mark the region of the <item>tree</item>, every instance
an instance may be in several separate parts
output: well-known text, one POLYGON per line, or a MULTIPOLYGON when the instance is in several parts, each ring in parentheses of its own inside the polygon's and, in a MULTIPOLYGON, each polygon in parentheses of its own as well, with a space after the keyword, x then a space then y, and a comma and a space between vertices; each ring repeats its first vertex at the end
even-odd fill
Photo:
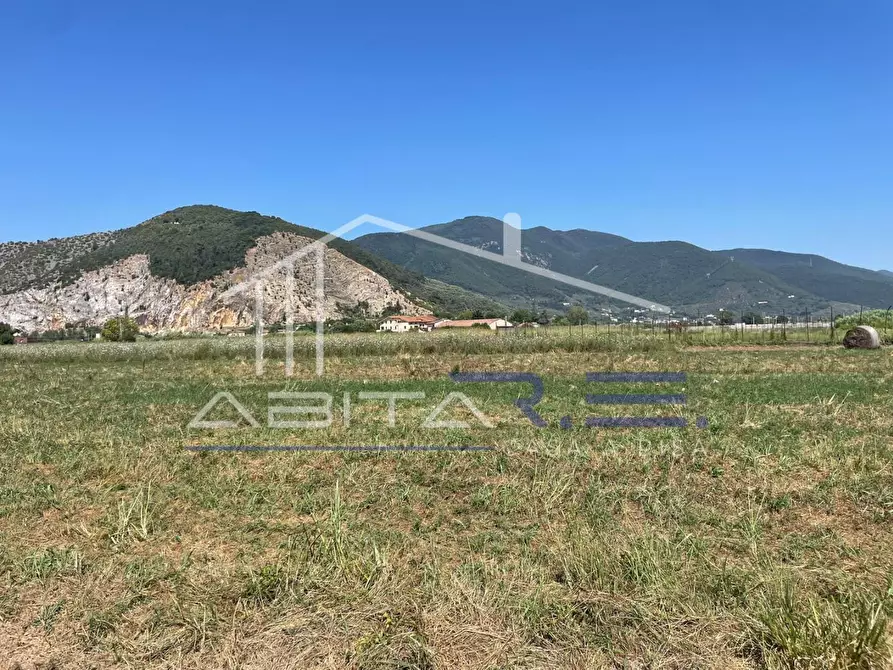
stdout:
POLYGON ((580 325, 588 323, 589 319, 588 312, 581 306, 573 306, 568 310, 567 317, 569 322, 574 325, 580 325))
POLYGON ((102 328, 101 335, 104 340, 118 342, 116 341, 132 342, 136 340, 136 337, 139 333, 139 328, 136 322, 132 318, 126 317, 117 317, 107 321, 102 328))
POLYGON ((720 310, 719 323, 722 325, 733 325, 736 321, 733 313, 725 310, 720 310))
POLYGON ((535 313, 526 309, 517 309, 511 314, 510 321, 513 323, 526 323, 535 321, 537 317, 535 313))
POLYGON ((8 324, 4 323, 0 323, 0 345, 9 345, 14 343, 13 328, 8 324))
POLYGON ((742 323, 749 325, 759 324, 763 323, 763 318, 761 314, 754 312, 746 312, 742 317, 742 323))
POLYGON ((458 313, 457 318, 459 320, 468 320, 474 318, 474 313, 471 309, 467 309, 458 313))

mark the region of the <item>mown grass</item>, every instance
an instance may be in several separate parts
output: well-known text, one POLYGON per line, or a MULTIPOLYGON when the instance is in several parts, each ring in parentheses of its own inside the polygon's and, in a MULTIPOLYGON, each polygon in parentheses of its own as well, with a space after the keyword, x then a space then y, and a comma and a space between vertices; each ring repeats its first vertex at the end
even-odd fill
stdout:
POLYGON ((830 347, 731 349, 622 343, 610 350, 546 350, 501 338, 502 350, 456 343, 432 352, 383 336, 381 349, 359 347, 346 338, 329 349, 325 379, 316 380, 305 357, 289 381, 272 355, 263 378, 255 377, 251 346, 204 358, 161 351, 178 343, 148 342, 102 357, 93 343, 65 354, 5 353, 0 368, 0 623, 0 663, 68 667, 514 668, 529 667, 874 668, 890 665, 893 487, 893 358, 890 351, 854 352, 830 347), (685 392, 687 406, 655 408, 662 414, 709 418, 707 429, 586 429, 587 415, 654 414, 647 408, 587 406, 585 393, 606 393, 685 392), (189 444, 347 445, 472 444, 495 447, 479 453, 191 453, 189 444), (268 393, 282 390, 328 392, 337 400, 329 429, 288 430, 267 428, 268 393), (512 403, 530 392, 524 384, 454 384, 446 376, 453 371, 532 371, 543 377, 546 395, 537 408, 550 426, 538 430, 512 403), (187 423, 216 392, 231 391, 263 426, 222 431, 188 430, 187 423), (449 415, 472 423, 469 428, 423 429, 421 423, 439 401, 456 389, 465 393, 498 427, 479 427, 467 411, 449 415), (586 371, 687 371, 686 384, 646 385, 585 384, 586 371), (424 391, 425 399, 399 402, 395 427, 389 427, 384 403, 358 401, 360 391, 424 391), (345 392, 353 399, 351 424, 345 427, 340 407, 345 392), (561 416, 573 416, 574 428, 558 428, 561 416))
MULTIPOLYGON (((519 331, 495 332, 484 329, 443 329, 428 333, 378 333, 330 334, 325 336, 325 351, 331 357, 420 356, 443 354, 531 354, 556 352, 575 353, 671 351, 689 347, 770 346, 808 345, 823 346, 841 343, 846 330, 826 328, 783 326, 762 330, 745 329, 738 326, 669 330, 642 324, 619 326, 547 327, 519 331)), ((156 338, 136 343, 120 343, 100 341, 86 343, 69 341, 0 348, 0 361, 35 361, 50 360, 63 363, 98 362, 128 362, 238 360, 255 355, 255 336, 233 337, 204 335, 174 339, 156 338)), ((293 353, 297 360, 309 360, 315 358, 316 350, 312 329, 304 328, 295 333, 293 353)), ((285 355, 285 335, 265 335, 265 356, 280 361, 285 355)))

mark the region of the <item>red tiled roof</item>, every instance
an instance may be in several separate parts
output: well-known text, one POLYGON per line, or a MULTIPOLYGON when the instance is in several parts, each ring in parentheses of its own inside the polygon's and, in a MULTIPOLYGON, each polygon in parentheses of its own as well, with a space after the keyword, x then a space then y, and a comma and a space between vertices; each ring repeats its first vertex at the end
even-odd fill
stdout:
POLYGON ((502 319, 493 318, 491 319, 476 319, 454 320, 448 320, 440 323, 440 327, 470 327, 476 325, 489 325, 502 319))
POLYGON ((439 319, 431 315, 414 316, 398 315, 389 317, 384 321, 396 321, 408 323, 433 323, 439 319))

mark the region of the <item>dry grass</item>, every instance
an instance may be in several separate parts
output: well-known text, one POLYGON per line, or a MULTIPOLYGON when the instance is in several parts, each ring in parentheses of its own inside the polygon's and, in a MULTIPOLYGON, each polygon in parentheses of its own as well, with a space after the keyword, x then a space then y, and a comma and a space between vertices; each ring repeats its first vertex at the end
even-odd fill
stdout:
POLYGON ((510 346, 505 351, 357 352, 351 343, 328 359, 326 380, 313 381, 307 360, 288 384, 272 362, 264 379, 254 378, 250 351, 210 357, 159 355, 6 354, 0 378, 0 598, 0 667, 20 667, 287 668, 870 668, 890 665, 893 485, 893 357, 889 353, 777 347, 738 351, 623 346, 611 351, 546 351, 510 346), (354 394, 363 390, 424 390, 426 400, 398 402, 397 426, 388 428, 383 405, 355 405, 354 421, 325 431, 237 429, 223 435, 186 430, 190 417, 219 390, 230 390, 265 424, 267 393, 285 388, 354 394), (572 415, 577 425, 597 408, 585 405, 585 371, 688 371, 686 417, 708 416, 709 429, 559 430, 557 417, 572 415), (461 387, 499 427, 431 432, 418 427, 433 405, 457 387, 445 375, 453 371, 532 371, 543 375, 547 394, 538 408, 552 427, 536 430, 511 403, 529 392, 523 385, 461 387), (196 454, 182 448, 196 442, 279 444, 488 444, 497 448, 489 453, 318 453, 196 454))

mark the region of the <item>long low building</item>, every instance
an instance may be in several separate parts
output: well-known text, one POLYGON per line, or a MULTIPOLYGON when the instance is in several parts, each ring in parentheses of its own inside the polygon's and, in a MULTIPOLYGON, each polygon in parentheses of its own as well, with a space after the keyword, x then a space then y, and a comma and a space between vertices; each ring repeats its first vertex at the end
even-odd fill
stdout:
POLYGON ((407 332, 411 330, 424 329, 429 329, 435 326, 438 321, 437 317, 430 315, 415 316, 397 315, 388 318, 382 322, 379 328, 379 332, 407 332))
POLYGON ((496 330, 500 328, 508 328, 513 327, 511 323, 504 319, 498 318, 491 318, 489 319, 477 319, 447 320, 439 321, 434 324, 434 328, 468 328, 476 326, 486 326, 492 330, 496 330))

